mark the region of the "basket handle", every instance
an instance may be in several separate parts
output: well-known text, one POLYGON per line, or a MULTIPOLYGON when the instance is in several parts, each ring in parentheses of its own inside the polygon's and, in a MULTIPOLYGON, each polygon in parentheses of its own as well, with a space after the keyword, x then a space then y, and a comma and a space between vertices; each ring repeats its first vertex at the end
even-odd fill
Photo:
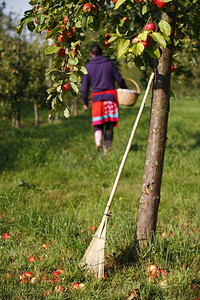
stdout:
POLYGON ((138 84, 132 79, 130 78, 126 78, 126 80, 128 80, 132 82, 136 87, 137 88, 137 92, 140 93, 140 89, 138 84))

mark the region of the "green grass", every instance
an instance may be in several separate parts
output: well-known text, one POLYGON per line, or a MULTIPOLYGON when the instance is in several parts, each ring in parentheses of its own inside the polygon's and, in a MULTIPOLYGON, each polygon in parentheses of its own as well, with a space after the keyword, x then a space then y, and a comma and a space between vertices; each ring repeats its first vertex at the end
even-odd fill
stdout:
POLYGON ((137 218, 148 132, 150 106, 148 102, 141 119, 111 207, 113 213, 107 226, 106 261, 108 277, 103 280, 97 280, 85 273, 80 267, 79 263, 85 252, 92 237, 91 226, 99 225, 130 135, 138 110, 141 98, 135 106, 130 108, 124 107, 120 108, 120 120, 118 129, 115 129, 113 147, 106 157, 95 151, 93 132, 91 124, 90 112, 83 113, 80 109, 78 117, 62 118, 51 123, 46 122, 47 112, 41 112, 41 126, 34 127, 33 115, 28 106, 24 107, 22 118, 22 128, 14 131, 9 128, 10 124, 6 121, 0 123, 0 236, 0 299, 127 299, 135 288, 139 288, 141 300, 159 299, 195 299, 200 297, 200 189, 199 185, 200 171, 200 126, 199 119, 200 109, 199 102, 190 100, 171 101, 166 151, 157 229, 153 243, 145 251, 132 255, 132 248, 137 218), (154 282, 149 282, 146 269, 149 264, 154 264, 159 268, 167 271, 166 286, 160 286, 161 276, 154 282), (18 276, 29 270, 36 279, 35 284, 25 283, 20 285, 18 276), (61 267, 66 272, 59 277, 61 281, 53 284, 49 281, 53 271, 61 267), (72 289, 73 282, 85 283, 85 288, 81 290, 72 289), (66 289, 61 293, 51 292, 59 283, 66 289), (6 232, 10 232, 10 239, 6 242, 2 236, 6 232), (31 255, 37 258, 32 264, 27 260, 31 255), (40 278, 44 275, 48 278, 43 284, 40 278), (166 238, 162 237, 162 232, 166 232, 166 238), (43 248, 43 244, 47 244, 47 248, 43 248), (44 294, 50 290, 49 296, 44 294), (84 238, 88 239, 86 244, 84 238))

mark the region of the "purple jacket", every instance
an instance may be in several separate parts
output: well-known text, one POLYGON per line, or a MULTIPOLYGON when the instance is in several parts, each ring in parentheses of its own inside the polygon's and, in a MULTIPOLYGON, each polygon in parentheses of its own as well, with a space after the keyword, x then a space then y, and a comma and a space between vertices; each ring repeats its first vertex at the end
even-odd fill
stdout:
MULTIPOLYGON (((90 84, 92 87, 92 92, 98 92, 102 91, 115 89, 115 81, 116 81, 119 87, 124 88, 128 88, 127 87, 124 80, 121 76, 117 68, 113 62, 109 59, 103 56, 94 56, 86 66, 86 68, 88 72, 88 74, 84 75, 82 81, 82 99, 84 104, 88 106, 88 97, 90 84)), ((108 98, 105 100, 110 100, 112 101, 114 99, 108 99, 108 98)))

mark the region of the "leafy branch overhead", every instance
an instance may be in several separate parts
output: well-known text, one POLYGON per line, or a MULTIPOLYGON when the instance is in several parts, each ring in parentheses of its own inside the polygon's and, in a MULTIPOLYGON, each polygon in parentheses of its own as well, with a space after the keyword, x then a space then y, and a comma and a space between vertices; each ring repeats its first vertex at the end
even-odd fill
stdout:
POLYGON ((65 111, 65 116, 69 115, 66 111, 66 106, 63 99, 63 93, 73 92, 77 94, 79 93, 82 76, 88 72, 84 67, 86 60, 83 54, 82 47, 87 39, 87 32, 95 32, 99 34, 99 41, 108 53, 116 54, 117 58, 122 60, 130 67, 135 65, 143 70, 154 59, 159 59, 161 54, 162 49, 173 43, 179 51, 184 47, 184 43, 187 39, 189 33, 195 35, 195 24, 190 20, 198 15, 200 5, 197 0, 179 0, 173 1, 177 7, 178 12, 177 29, 173 33, 170 26, 165 20, 161 20, 162 13, 166 12, 170 12, 172 0, 109 0, 105 2, 104 0, 91 0, 90 2, 74 0, 75 1, 61 0, 31 0, 32 9, 24 12, 24 17, 21 19, 17 29, 20 35, 25 25, 31 31, 35 31, 40 34, 45 33, 45 38, 49 41, 49 45, 45 50, 45 55, 54 55, 53 67, 47 71, 47 75, 50 75, 54 85, 48 91, 48 99, 52 104, 51 114, 61 109, 65 111), (63 87, 67 85, 68 89, 63 87))

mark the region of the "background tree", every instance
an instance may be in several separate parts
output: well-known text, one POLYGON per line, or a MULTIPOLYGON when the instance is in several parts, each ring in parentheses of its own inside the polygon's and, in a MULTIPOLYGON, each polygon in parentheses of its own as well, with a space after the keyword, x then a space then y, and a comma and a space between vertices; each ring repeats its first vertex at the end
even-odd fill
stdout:
POLYGON ((188 38, 193 42, 199 42, 199 19, 200 5, 198 0, 121 0, 109 1, 99 0, 86 3, 81 1, 39 0, 32 0, 28 3, 34 5, 32 9, 26 12, 18 27, 18 32, 21 33, 23 28, 26 24, 31 31, 35 30, 39 33, 46 30, 47 34, 46 39, 52 39, 54 44, 45 50, 46 55, 55 53, 53 67, 49 72, 54 83, 52 88, 48 90, 48 100, 52 102, 52 113, 62 108, 67 118, 69 114, 62 96, 62 92, 68 92, 71 88, 78 93, 82 75, 86 72, 84 65, 85 61, 81 51, 81 47, 87 35, 87 31, 100 32, 99 40, 108 52, 114 54, 129 67, 137 66, 146 77, 153 70, 155 74, 152 95, 152 103, 148 142, 143 180, 142 192, 140 202, 137 229, 137 239, 141 247, 146 246, 147 242, 155 232, 160 195, 167 129, 171 81, 171 70, 175 71, 173 66, 174 60, 184 48, 188 38))

